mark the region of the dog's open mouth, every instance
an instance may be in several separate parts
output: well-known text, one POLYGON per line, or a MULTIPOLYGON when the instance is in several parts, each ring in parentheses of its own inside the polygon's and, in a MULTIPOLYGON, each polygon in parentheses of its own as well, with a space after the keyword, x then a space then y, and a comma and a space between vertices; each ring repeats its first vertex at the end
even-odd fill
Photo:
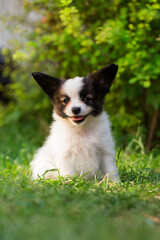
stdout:
POLYGON ((73 122, 78 124, 79 123, 83 122, 85 120, 85 116, 75 116, 71 117, 71 118, 73 122))

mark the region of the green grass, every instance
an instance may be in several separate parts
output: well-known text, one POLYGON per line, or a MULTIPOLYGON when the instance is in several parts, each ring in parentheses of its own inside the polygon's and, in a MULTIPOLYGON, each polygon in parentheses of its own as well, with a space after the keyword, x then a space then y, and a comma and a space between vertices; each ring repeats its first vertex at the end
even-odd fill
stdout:
POLYGON ((58 239, 62 240, 77 239, 83 240, 84 239, 118 239, 122 240, 143 239, 159 239, 160 229, 160 217, 159 170, 160 156, 158 150, 154 149, 151 153, 146 154, 140 137, 138 136, 129 144, 127 148, 117 150, 117 163, 121 179, 121 183, 115 184, 110 182, 106 179, 101 182, 96 179, 85 181, 83 177, 65 178, 60 178, 56 181, 50 180, 46 180, 31 181, 29 170, 29 165, 34 153, 42 141, 42 136, 36 136, 38 130, 33 126, 19 126, 2 127, 0 134, 0 233, 0 240, 11 240, 28 239, 32 240, 41 239, 49 240, 58 239))

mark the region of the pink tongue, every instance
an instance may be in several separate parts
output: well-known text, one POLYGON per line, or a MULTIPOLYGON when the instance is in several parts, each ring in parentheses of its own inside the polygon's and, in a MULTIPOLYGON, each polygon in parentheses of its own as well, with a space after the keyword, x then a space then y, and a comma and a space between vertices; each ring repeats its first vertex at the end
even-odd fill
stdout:
POLYGON ((75 121, 79 121, 85 118, 81 116, 76 116, 78 117, 72 117, 72 120, 75 121))

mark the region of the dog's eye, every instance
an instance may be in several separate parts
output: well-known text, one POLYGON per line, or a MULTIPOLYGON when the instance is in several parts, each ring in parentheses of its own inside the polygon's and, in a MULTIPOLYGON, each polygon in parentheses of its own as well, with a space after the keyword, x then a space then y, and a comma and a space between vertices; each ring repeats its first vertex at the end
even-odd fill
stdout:
POLYGON ((64 105, 68 105, 67 104, 70 100, 70 98, 68 97, 61 97, 60 100, 60 102, 64 104, 64 105))
POLYGON ((87 96, 84 98, 84 102, 87 104, 91 104, 93 100, 93 97, 87 96))
POLYGON ((63 103, 67 104, 69 101, 69 99, 67 98, 63 100, 63 103))

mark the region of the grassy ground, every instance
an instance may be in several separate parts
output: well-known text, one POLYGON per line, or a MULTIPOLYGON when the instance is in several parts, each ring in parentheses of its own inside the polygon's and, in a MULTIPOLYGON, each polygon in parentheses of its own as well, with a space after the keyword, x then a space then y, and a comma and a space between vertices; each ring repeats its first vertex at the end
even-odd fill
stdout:
POLYGON ((117 163, 121 178, 121 182, 117 184, 110 183, 107 179, 101 182, 95 179, 86 182, 83 178, 62 178, 56 181, 50 180, 46 181, 42 179, 36 182, 32 182, 29 175, 29 162, 42 140, 39 136, 35 136, 36 130, 34 126, 12 126, 1 129, 0 136, 0 240, 11 240, 28 239, 32 240, 41 239, 49 240, 58 239, 62 240, 77 239, 83 240, 84 239, 118 239, 122 240, 143 239, 159 239, 160 229, 160 205, 159 182, 160 177, 159 172, 159 167, 160 157, 158 150, 154 150, 150 153, 146 154, 139 135, 132 141, 125 150, 117 149, 117 163))

